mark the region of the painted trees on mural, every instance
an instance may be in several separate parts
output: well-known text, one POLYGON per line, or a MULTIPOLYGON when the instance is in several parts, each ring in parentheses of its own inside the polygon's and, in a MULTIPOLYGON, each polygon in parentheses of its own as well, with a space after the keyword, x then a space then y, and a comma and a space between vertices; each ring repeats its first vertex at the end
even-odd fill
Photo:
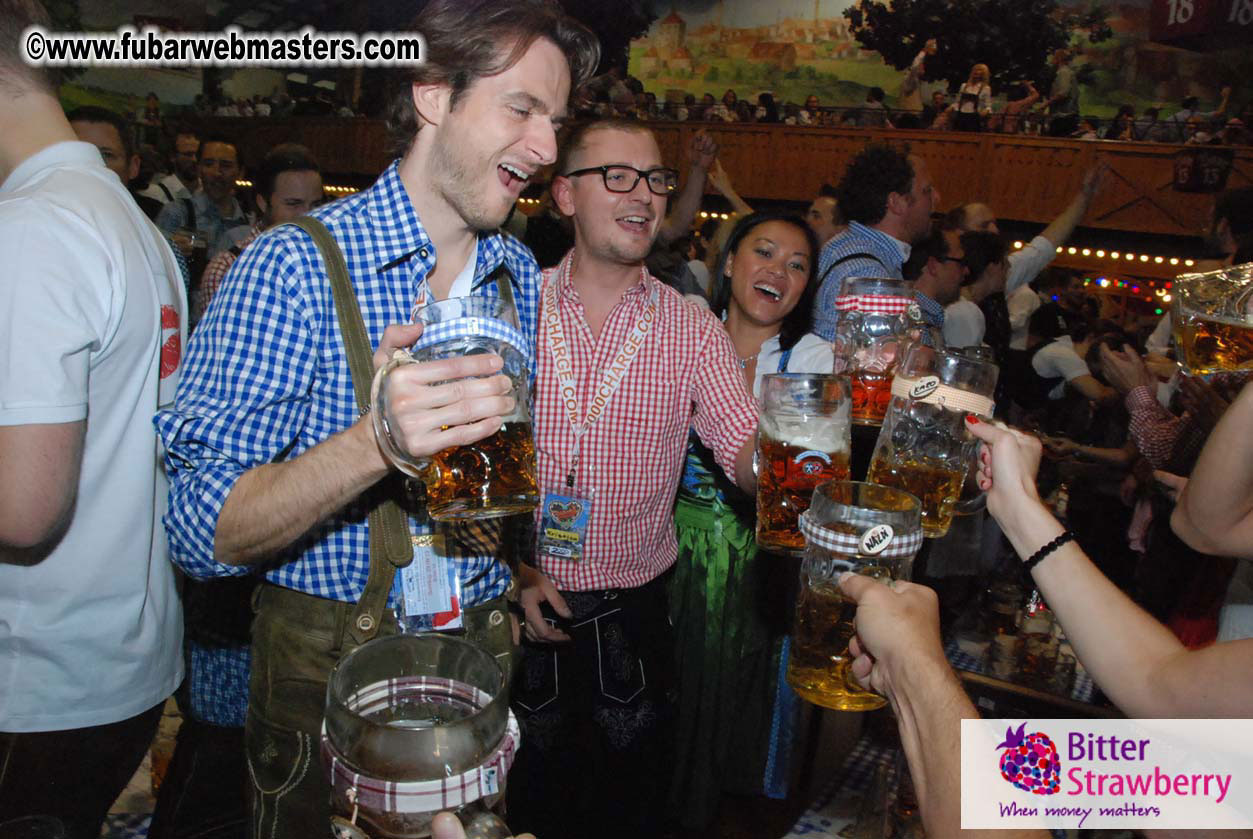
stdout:
POLYGON ((596 33, 601 45, 602 66, 613 64, 626 66, 629 48, 632 40, 646 33, 651 24, 657 16, 637 3, 618 0, 563 0, 562 5, 570 14, 583 22, 596 33))
POLYGON ((947 82, 954 89, 966 80, 973 64, 982 63, 989 65, 994 89, 1022 80, 1033 80, 1043 91, 1053 75, 1047 60, 1056 49, 1073 45, 1080 48, 1105 41, 1113 35, 1106 8, 1097 2, 1085 7, 1062 6, 1055 0, 941 0, 862 0, 844 11, 853 36, 862 47, 880 54, 885 62, 900 71, 909 66, 928 38, 936 38, 939 52, 927 59, 924 79, 947 82))

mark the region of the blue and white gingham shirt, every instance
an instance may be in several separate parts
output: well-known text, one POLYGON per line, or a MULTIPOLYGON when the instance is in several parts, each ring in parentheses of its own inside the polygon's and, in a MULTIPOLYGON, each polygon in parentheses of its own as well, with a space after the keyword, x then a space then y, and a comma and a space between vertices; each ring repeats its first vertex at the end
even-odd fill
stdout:
POLYGON ((945 320, 945 308, 930 296, 920 291, 914 290, 915 297, 918 302, 923 321, 929 326, 939 329, 943 328, 945 320))
POLYGON ((843 280, 850 277, 881 277, 902 279, 902 267, 909 256, 909 246, 880 231, 852 221, 845 231, 830 240, 820 252, 818 276, 824 278, 815 298, 814 309, 814 332, 828 341, 834 341, 838 316, 836 304, 843 280), (876 259, 862 257, 848 260, 832 267, 840 259, 861 253, 870 254, 876 259))
MULTIPOLYGON (((227 496, 243 472, 278 459, 291 459, 349 426, 358 418, 354 393, 325 268, 312 240, 300 229, 284 225, 262 234, 234 263, 191 340, 174 408, 159 413, 154 421, 165 447, 171 490, 165 522, 172 559, 194 578, 247 574, 252 568, 219 564, 213 557, 216 524, 227 496)), ((342 248, 371 344, 377 346, 387 325, 409 322, 412 306, 436 262, 436 252, 409 200, 394 162, 369 189, 314 211, 342 248)), ((355 602, 362 594, 370 568, 365 505, 352 503, 267 564, 266 578, 275 584, 320 597, 355 602)), ((514 294, 525 339, 534 347, 539 305, 539 271, 531 252, 509 236, 491 233, 479 237, 473 293, 495 297, 499 291, 487 278, 503 261, 514 277, 514 294)), ((462 605, 471 606, 501 594, 509 584, 508 568, 469 545, 485 536, 479 524, 439 526, 463 583, 479 578, 462 592, 462 605)))
POLYGON ((188 640, 186 654, 189 709, 194 719, 217 726, 242 728, 245 723, 248 702, 251 658, 250 645, 211 646, 188 640))

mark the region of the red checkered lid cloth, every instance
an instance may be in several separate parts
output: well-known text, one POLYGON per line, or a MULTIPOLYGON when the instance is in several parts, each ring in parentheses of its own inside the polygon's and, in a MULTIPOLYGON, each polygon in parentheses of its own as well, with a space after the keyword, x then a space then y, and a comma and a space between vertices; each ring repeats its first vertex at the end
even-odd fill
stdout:
MULTIPOLYGON (((321 743, 322 763, 329 770, 332 789, 355 789, 355 803, 363 809, 391 813, 431 813, 457 808, 499 792, 520 744, 520 726, 510 710, 505 734, 495 749, 480 765, 448 778, 422 781, 395 781, 374 778, 359 771, 332 744, 323 725, 321 743)), ((415 688, 420 689, 426 698, 446 697, 484 707, 491 698, 486 692, 458 681, 431 677, 409 676, 377 682, 367 686, 347 699, 345 704, 354 711, 365 714, 385 708, 399 695, 412 694, 415 688)))
MULTIPOLYGON (((856 556, 876 556, 886 558, 910 558, 920 549, 924 537, 921 528, 908 533, 898 533, 888 524, 872 525, 855 534, 836 531, 814 521, 807 510, 799 516, 800 528, 808 544, 813 544, 839 555, 856 556)), ((857 563, 850 560, 847 570, 857 571, 857 563)))
POLYGON ((916 307, 916 297, 911 293, 902 295, 844 295, 836 298, 836 308, 840 311, 856 311, 868 314, 884 314, 888 315, 908 313, 912 304, 916 307))

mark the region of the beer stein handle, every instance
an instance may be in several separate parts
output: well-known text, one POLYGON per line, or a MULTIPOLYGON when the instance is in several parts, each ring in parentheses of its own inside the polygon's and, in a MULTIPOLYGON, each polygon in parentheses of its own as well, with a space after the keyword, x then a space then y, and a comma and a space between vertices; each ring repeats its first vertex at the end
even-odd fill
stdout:
POLYGON ((977 475, 979 470, 978 455, 978 448, 976 444, 973 456, 970 460, 960 496, 953 506, 954 513, 958 515, 969 515, 980 511, 986 507, 987 493, 978 488, 977 475))
POLYGON ((376 439, 385 457, 399 470, 409 476, 425 481, 432 464, 430 457, 413 457, 396 442, 391 430, 389 416, 389 399, 387 381, 388 376, 397 369, 407 364, 416 363, 412 355, 405 349, 396 349, 389 360, 376 371, 372 384, 371 391, 372 420, 376 439))

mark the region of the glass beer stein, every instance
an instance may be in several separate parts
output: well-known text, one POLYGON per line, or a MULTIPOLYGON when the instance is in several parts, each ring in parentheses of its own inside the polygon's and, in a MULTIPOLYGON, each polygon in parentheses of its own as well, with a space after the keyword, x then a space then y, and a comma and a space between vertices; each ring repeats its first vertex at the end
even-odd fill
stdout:
POLYGON ((503 839, 511 834, 492 810, 503 800, 506 776, 520 742, 519 724, 508 708, 504 673, 492 655, 466 640, 433 632, 425 635, 398 635, 372 640, 341 659, 330 675, 321 741, 322 762, 331 784, 331 835, 337 839, 416 839, 429 836, 431 820, 440 810, 452 810, 473 829, 469 834, 503 839))
POLYGON ((847 480, 850 472, 850 443, 849 404, 846 381, 839 376, 777 373, 765 375, 762 381, 757 460, 758 480, 756 541, 759 546, 776 552, 800 554, 805 545, 798 526, 798 515, 808 507, 813 490, 820 483, 830 480, 847 480))
POLYGON ((822 484, 815 490, 810 508, 799 518, 806 544, 800 575, 800 584, 786 680, 802 699, 827 708, 850 711, 874 710, 886 704, 886 697, 863 689, 852 676, 848 643, 855 632, 856 603, 842 595, 837 579, 846 571, 857 572, 888 584, 897 579, 907 579, 923 539, 919 500, 904 490, 860 482, 835 481, 822 484))
POLYGON ((1178 359, 1190 375, 1253 369, 1253 262, 1216 271, 1181 275, 1174 281, 1172 307, 1173 334, 1178 359))
POLYGON ((897 279, 854 277, 843 280, 836 304, 839 313, 834 344, 835 362, 834 373, 849 375, 852 404, 851 415, 853 423, 876 426, 882 424, 891 396, 892 376, 902 347, 909 337, 909 330, 921 320, 921 314, 910 283, 897 279))
MULTIPOLYGON (((927 537, 945 536, 960 500, 969 468, 975 457, 977 441, 966 429, 965 416, 970 413, 990 419, 994 408, 993 398, 998 372, 998 366, 918 344, 910 344, 901 360, 892 385, 892 399, 872 457, 868 475, 869 482, 902 488, 918 497, 922 506, 922 524, 927 537)), ((965 508, 983 503, 982 494, 960 505, 965 508)))
POLYGON ((399 350, 375 375, 371 397, 376 435, 384 454, 401 472, 425 482, 429 515, 436 520, 489 518, 531 511, 538 503, 535 454, 529 409, 528 348, 512 305, 502 300, 476 296, 446 299, 420 308, 416 320, 424 324, 424 331, 411 350, 399 350), (489 352, 498 353, 505 363, 502 372, 512 380, 515 409, 496 433, 474 444, 446 449, 428 458, 413 458, 391 429, 392 373, 408 364, 489 352))

